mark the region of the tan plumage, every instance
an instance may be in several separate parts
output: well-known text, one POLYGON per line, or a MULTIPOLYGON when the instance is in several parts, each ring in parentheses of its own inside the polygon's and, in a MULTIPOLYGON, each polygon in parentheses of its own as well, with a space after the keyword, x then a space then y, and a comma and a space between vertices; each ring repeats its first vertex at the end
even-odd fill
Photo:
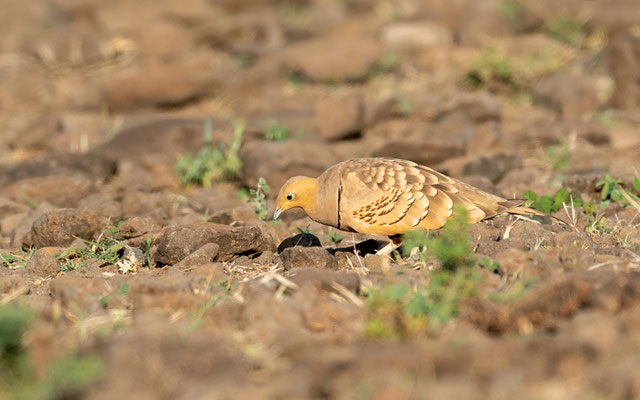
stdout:
POLYGON ((275 218, 288 209, 300 207, 315 221, 343 230, 392 236, 416 229, 431 230, 441 228, 454 213, 454 205, 462 206, 469 214, 469 222, 473 223, 505 213, 532 215, 546 215, 535 210, 521 206, 522 200, 508 200, 481 190, 411 161, 389 158, 365 158, 346 161, 332 166, 317 178, 295 177, 288 180, 283 186, 278 196, 275 218))

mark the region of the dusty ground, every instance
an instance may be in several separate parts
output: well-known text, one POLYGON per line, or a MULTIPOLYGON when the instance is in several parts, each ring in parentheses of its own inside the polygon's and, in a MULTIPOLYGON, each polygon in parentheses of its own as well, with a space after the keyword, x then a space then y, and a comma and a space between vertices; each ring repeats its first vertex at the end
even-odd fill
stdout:
POLYGON ((150 1, 2 0, 0 48, 0 394, 0 398, 172 399, 299 398, 362 399, 458 398, 477 399, 640 399, 640 204, 636 201, 640 186, 640 114, 640 4, 636 1, 365 1, 236 1, 220 0, 150 1), (584 202, 536 203, 570 224, 498 218, 475 225, 452 240, 469 239, 469 247, 448 273, 430 250, 443 243, 429 239, 426 254, 394 259, 368 254, 379 243, 365 242, 354 255, 353 245, 372 238, 333 231, 291 211, 281 224, 261 220, 265 206, 254 192, 261 176, 269 186, 268 211, 281 184, 291 175, 316 175, 339 160, 372 155, 401 157, 423 163, 484 189, 510 197, 553 195, 563 187, 584 202), (219 163, 207 176, 190 162, 203 147, 219 163), (313 241, 289 239, 302 231, 313 233, 324 247, 300 247, 313 241), (212 186, 201 184, 213 175, 212 186))

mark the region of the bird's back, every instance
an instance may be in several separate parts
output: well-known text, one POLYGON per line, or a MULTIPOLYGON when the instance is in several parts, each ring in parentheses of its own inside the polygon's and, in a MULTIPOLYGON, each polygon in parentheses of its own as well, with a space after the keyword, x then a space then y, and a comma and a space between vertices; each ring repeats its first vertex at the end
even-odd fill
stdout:
POLYGON ((454 204, 466 209, 471 223, 506 212, 520 205, 521 201, 505 199, 481 190, 433 170, 410 161, 388 158, 364 158, 346 161, 330 168, 318 178, 321 187, 335 192, 339 228, 365 233, 392 235, 416 229, 437 229, 443 226, 454 213, 454 204))

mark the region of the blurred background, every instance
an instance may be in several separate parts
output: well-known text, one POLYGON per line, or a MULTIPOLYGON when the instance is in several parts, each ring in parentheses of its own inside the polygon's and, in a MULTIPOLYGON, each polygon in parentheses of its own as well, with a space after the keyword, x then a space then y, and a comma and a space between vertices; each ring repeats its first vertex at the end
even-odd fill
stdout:
MULTIPOLYGON (((635 1, 454 1, 202 1, 31 1, 4 0, 1 18, 3 33, 0 43, 0 156, 5 166, 36 159, 44 154, 58 155, 69 170, 103 180, 122 179, 124 184, 146 188, 180 188, 180 182, 168 175, 181 154, 196 153, 207 138, 203 129, 206 117, 212 121, 209 137, 215 143, 232 143, 234 120, 246 124, 239 153, 244 169, 233 177, 251 188, 262 175, 276 190, 288 175, 317 174, 338 160, 360 156, 382 155, 411 159, 456 175, 481 175, 497 182, 523 161, 513 153, 522 149, 533 164, 543 148, 569 144, 573 169, 606 168, 628 175, 628 162, 614 157, 588 156, 600 143, 611 143, 615 149, 639 146, 632 125, 640 96, 638 70, 640 8, 635 1), (501 165, 483 159, 498 152, 501 165), (612 132, 613 121, 619 115, 620 125, 612 132), (583 145, 577 157, 572 150, 583 145)), ((1 176, 3 187, 16 182, 16 172, 10 169, 1 176)), ((55 173, 55 168, 26 174, 31 176, 55 173)))
MULTIPOLYGON (((595 184, 608 174, 631 188, 640 168, 640 1, 634 0, 110 0, 1 0, 0 25, 0 249, 54 248, 15 254, 0 269, 0 304, 26 297, 37 318, 0 307, 0 318, 26 330, 39 390, 51 398, 277 398, 417 398, 412 388, 442 398, 516 398, 570 398, 574 395, 632 398, 640 397, 634 343, 625 342, 614 313, 630 304, 599 292, 588 303, 601 305, 607 317, 595 313, 564 326, 564 318, 587 302, 587 286, 568 279, 565 286, 546 286, 539 299, 559 293, 580 298, 564 308, 554 303, 540 312, 569 309, 526 324, 485 308, 467 319, 474 328, 426 347, 417 342, 374 344, 359 339, 367 318, 360 299, 323 292, 334 275, 306 277, 317 288, 281 298, 286 288, 263 291, 262 275, 279 270, 275 246, 298 230, 313 230, 326 247, 347 243, 347 236, 310 222, 301 212, 287 212, 281 225, 267 223, 279 187, 292 175, 316 176, 338 161, 356 157, 387 156, 414 160, 496 194, 521 198, 526 190, 550 196, 563 186, 597 202, 602 196, 595 184), (122 264, 123 247, 93 247, 91 255, 59 252, 78 244, 76 235, 104 238, 103 232, 118 232, 148 267, 179 264, 154 242, 163 229, 206 221, 238 227, 260 226, 260 242, 247 245, 268 255, 249 260, 246 248, 226 250, 234 266, 222 263, 159 269, 138 268, 122 264), (551 343, 521 341, 495 333, 544 334, 561 330, 551 343), (631 357, 626 368, 614 370, 618 353, 631 357), (90 260, 114 256, 107 270, 90 260), (101 358, 61 359, 67 352, 101 358), (49 225, 34 228, 34 223, 55 214, 49 225), (231 300, 216 308, 219 290, 231 300), (235 292, 239 280, 256 278, 235 292), (398 365, 410 366, 403 372, 389 372, 398 365), (596 324, 603 334, 589 334, 596 324), (605 350, 619 342, 616 353, 605 350)), ((572 254, 550 255, 543 264, 571 270, 625 259, 617 249, 596 254, 591 239, 584 235, 553 242, 557 248, 576 245, 572 254)), ((379 267, 357 268, 344 256, 339 267, 354 272, 342 285, 357 293, 361 285, 356 277, 379 267)), ((535 264, 537 259, 523 243, 521 253, 503 256, 504 265, 535 264)), ((630 222, 625 233, 605 246, 640 242, 638 229, 630 222)), ((506 249, 484 234, 480 253, 491 255, 506 249)), ((2 384, 22 385, 0 373, 0 396, 21 390, 2 390, 2 384)), ((608 229, 580 214, 584 224, 604 233, 608 229)), ((637 311, 624 321, 637 330, 637 311)), ((532 267, 545 280, 554 273, 532 267)))

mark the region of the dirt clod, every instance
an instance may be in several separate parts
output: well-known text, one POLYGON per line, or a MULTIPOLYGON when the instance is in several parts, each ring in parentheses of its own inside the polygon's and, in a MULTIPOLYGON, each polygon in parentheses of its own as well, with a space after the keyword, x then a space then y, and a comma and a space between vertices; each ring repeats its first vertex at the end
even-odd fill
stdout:
POLYGON ((99 217, 95 214, 87 210, 67 209, 49 211, 40 217, 34 222, 28 235, 25 239, 23 244, 28 247, 39 247, 56 246, 63 247, 72 243, 76 237, 88 240, 93 240, 100 233, 104 226, 99 217))

